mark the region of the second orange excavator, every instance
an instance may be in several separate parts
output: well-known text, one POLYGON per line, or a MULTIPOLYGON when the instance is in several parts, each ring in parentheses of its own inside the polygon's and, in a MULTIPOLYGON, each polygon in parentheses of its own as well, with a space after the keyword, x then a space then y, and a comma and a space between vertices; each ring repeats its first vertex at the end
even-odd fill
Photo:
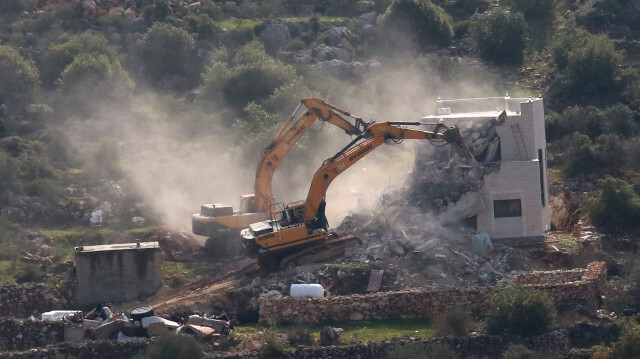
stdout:
POLYGON ((244 250, 251 256, 257 257, 261 267, 274 268, 313 262, 336 254, 359 241, 355 236, 340 237, 328 231, 328 224, 325 214, 325 198, 328 187, 332 181, 350 167, 387 141, 401 142, 405 139, 422 139, 438 145, 451 144, 466 162, 464 166, 478 166, 466 145, 457 127, 448 127, 440 123, 425 124, 434 127, 432 131, 427 131, 404 127, 426 125, 420 122, 376 122, 368 125, 365 131, 332 157, 324 161, 313 177, 306 201, 301 201, 288 204, 278 212, 272 208, 270 219, 252 224, 241 232, 244 250))
POLYGON ((313 98, 304 98, 270 144, 264 148, 255 172, 254 193, 240 196, 240 208, 236 212, 230 205, 216 204, 205 204, 201 206, 201 211, 192 215, 192 233, 209 237, 205 244, 205 248, 208 253, 214 255, 225 255, 229 246, 235 243, 240 244, 239 238, 240 230, 255 222, 264 220, 268 218, 267 212, 274 203, 274 197, 271 192, 271 182, 277 166, 298 140, 310 127, 317 120, 330 123, 342 129, 349 135, 359 135, 365 130, 366 125, 361 118, 321 100, 313 98), (302 105, 308 108, 294 123, 296 114, 302 105), (353 117, 355 121, 354 125, 343 117, 353 117))

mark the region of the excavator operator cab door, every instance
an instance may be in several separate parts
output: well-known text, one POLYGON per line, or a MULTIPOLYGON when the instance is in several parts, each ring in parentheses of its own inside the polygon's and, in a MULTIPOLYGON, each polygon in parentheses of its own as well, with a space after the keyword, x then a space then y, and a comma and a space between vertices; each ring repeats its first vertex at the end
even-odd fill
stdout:
POLYGON ((258 212, 257 207, 255 195, 251 194, 252 195, 246 195, 240 196, 240 213, 254 213, 258 212))

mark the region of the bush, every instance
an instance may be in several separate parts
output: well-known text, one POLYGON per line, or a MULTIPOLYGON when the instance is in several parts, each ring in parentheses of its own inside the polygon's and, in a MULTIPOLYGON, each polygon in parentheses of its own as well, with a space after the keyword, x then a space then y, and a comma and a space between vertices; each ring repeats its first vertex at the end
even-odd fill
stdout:
POLYGON ((166 23, 155 23, 137 43, 138 49, 138 53, 144 64, 146 78, 153 84, 158 86, 170 76, 174 75, 182 78, 186 81, 178 86, 180 88, 188 88, 194 85, 200 70, 199 62, 196 61, 195 50, 195 41, 186 31, 166 23))
POLYGON ((39 74, 35 65, 32 61, 26 60, 14 50, 7 46, 0 46, 0 104, 4 103, 12 110, 21 109, 28 104, 32 103, 36 98, 39 86, 39 74))
POLYGON ((614 233, 637 232, 638 228, 637 224, 640 220, 640 196, 633 190, 632 186, 627 183, 623 180, 614 178, 607 176, 606 178, 597 182, 598 186, 601 190, 600 194, 591 202, 588 209, 588 213, 591 223, 600 228, 608 232, 614 233))
POLYGON ((190 336, 176 334, 166 331, 159 336, 157 340, 151 343, 147 348, 144 354, 137 357, 137 359, 195 359, 204 357, 204 352, 199 342, 194 338, 190 336))
POLYGON ((453 32, 452 23, 449 17, 437 6, 427 0, 394 0, 386 11, 378 20, 383 39, 389 46, 397 45, 399 39, 406 38, 410 44, 425 49, 435 45, 441 47, 449 45, 453 37, 453 32))
POLYGON ((634 327, 627 329, 622 335, 619 340, 612 345, 612 349, 610 353, 609 358, 613 359, 640 358, 640 327, 634 326, 634 327))
POLYGON ((489 9, 490 5, 490 0, 441 0, 439 1, 432 1, 436 4, 443 7, 445 9, 455 17, 460 18, 465 18, 471 16, 475 13, 482 13, 489 9))
POLYGON ((187 31, 190 33, 198 33, 198 40, 217 40, 220 38, 222 31, 210 17, 204 14, 200 14, 198 15, 187 15, 182 19, 187 26, 187 31))
POLYGON ((290 345, 294 346, 299 345, 310 346, 314 344, 314 338, 311 332, 308 328, 298 327, 296 330, 287 334, 288 341, 290 345))
POLYGON ((294 351, 289 345, 285 338, 272 331, 268 331, 264 336, 265 344, 258 349, 261 358, 281 358, 286 357, 294 351))
POLYGON ((636 30, 640 28, 640 9, 633 0, 595 0, 583 3, 576 13, 576 22, 590 31, 595 33, 600 32, 604 32, 611 28, 616 27, 621 28, 628 27, 636 30))
POLYGON ((588 136, 578 133, 573 135, 570 147, 568 151, 568 157, 567 161, 564 165, 564 172, 569 177, 575 177, 598 173, 601 169, 597 160, 598 153, 598 149, 596 145, 592 143, 588 136))
POLYGON ((409 343, 399 346, 395 346, 391 349, 386 350, 387 357, 390 359, 404 359, 409 358, 432 359, 456 359, 458 356, 455 350, 446 344, 432 344, 430 343, 426 344, 417 342, 419 343, 409 343))
POLYGON ((522 337, 530 337, 539 335, 545 333, 555 319, 556 315, 555 305, 552 298, 548 294, 534 289, 524 288, 514 288, 491 293, 489 300, 489 310, 487 316, 487 330, 489 334, 504 335, 514 335, 522 337))
POLYGON ((572 96, 584 96, 588 97, 605 96, 618 92, 620 89, 620 82, 618 66, 623 63, 623 53, 615 50, 615 44, 605 35, 596 35, 589 37, 585 45, 573 49, 568 53, 566 73, 566 91, 572 93, 572 96))
POLYGON ((104 56, 109 64, 119 64, 116 48, 110 44, 108 40, 103 36, 94 34, 90 32, 86 32, 79 35, 72 36, 68 41, 60 44, 52 45, 47 51, 44 62, 41 67, 43 75, 44 84, 51 86, 58 80, 65 69, 80 55, 89 56, 96 58, 104 56))
POLYGON ((525 40, 524 33, 525 25, 523 16, 519 13, 513 13, 500 10, 496 10, 487 15, 483 14, 478 14, 474 16, 475 23, 473 29, 473 35, 476 45, 481 57, 490 62, 498 64, 521 64, 523 59, 523 51, 525 47, 525 40))
POLYGON ((511 10, 515 12, 519 12, 523 13, 525 18, 528 20, 540 19, 552 15, 553 12, 554 0, 539 0, 535 1, 525 0, 500 0, 500 6, 504 5, 509 6, 511 10))
POLYGON ((30 263, 22 264, 16 275, 16 283, 36 282, 40 282, 44 278, 45 274, 37 265, 30 263))
POLYGON ((215 103, 221 97, 239 111, 252 101, 261 101, 266 99, 279 87, 296 79, 295 71, 292 67, 281 64, 266 54, 261 44, 255 42, 240 48, 229 64, 222 61, 215 61, 208 69, 204 77, 204 82, 201 92, 201 98, 215 103))
POLYGON ((65 69, 60 75, 60 79, 58 83, 63 90, 68 93, 74 91, 76 95, 88 95, 94 97, 108 96, 111 97, 123 97, 133 89, 134 85, 128 74, 123 70, 118 61, 111 62, 106 55, 95 55, 82 53, 78 55, 65 69))
POLYGON ((511 344, 502 354, 502 359, 534 359, 534 352, 523 345, 519 344, 511 344))
POLYGON ((469 331, 473 326, 473 319, 471 315, 467 312, 461 309, 457 308, 448 312, 445 319, 445 330, 446 334, 451 334, 460 337, 468 335, 469 331))

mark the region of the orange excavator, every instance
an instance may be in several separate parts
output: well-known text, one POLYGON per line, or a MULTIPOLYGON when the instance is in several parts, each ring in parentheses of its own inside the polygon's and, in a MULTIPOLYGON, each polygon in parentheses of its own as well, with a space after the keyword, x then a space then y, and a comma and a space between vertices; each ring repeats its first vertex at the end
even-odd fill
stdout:
POLYGON ((255 222, 266 220, 269 208, 274 205, 275 201, 271 191, 271 184, 274 172, 281 161, 299 139, 312 125, 317 120, 330 123, 344 130, 347 135, 359 135, 366 129, 366 125, 361 118, 353 115, 346 111, 318 99, 312 98, 304 98, 283 126, 272 142, 262 150, 262 155, 256 169, 253 194, 240 195, 240 210, 234 211, 232 206, 220 204, 205 204, 201 206, 201 211, 192 215, 192 232, 197 235, 208 236, 204 249, 210 254, 224 254, 228 245, 238 242, 240 231, 255 222), (303 105, 307 107, 307 111, 294 122, 296 114, 303 105), (351 124, 343 116, 355 118, 355 124, 351 124))
POLYGON ((316 172, 312 180, 306 201, 292 202, 279 211, 274 211, 271 219, 252 224, 241 232, 243 248, 249 256, 257 257, 260 267, 273 269, 279 267, 283 268, 324 259, 338 254, 348 247, 356 244, 360 240, 352 235, 338 238, 335 233, 329 232, 325 211, 326 204, 325 199, 327 190, 331 182, 350 167, 387 141, 401 142, 405 139, 418 139, 427 140, 435 145, 451 144, 467 163, 465 167, 478 165, 466 145, 457 127, 448 127, 440 123, 427 123, 435 127, 431 132, 402 126, 426 125, 420 122, 376 122, 368 125, 365 131, 358 136, 334 156, 326 160, 316 172))

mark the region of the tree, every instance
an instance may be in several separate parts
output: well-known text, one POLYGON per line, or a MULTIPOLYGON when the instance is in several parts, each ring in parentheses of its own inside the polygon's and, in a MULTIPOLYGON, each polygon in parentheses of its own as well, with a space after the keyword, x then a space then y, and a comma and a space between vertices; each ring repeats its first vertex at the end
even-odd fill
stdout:
POLYGON ((453 32, 452 23, 449 17, 437 6, 430 1, 426 0, 394 0, 384 14, 379 18, 380 28, 383 39, 390 45, 397 44, 399 39, 405 38, 409 39, 410 43, 424 49, 434 45, 440 47, 449 45, 453 37, 453 32))
POLYGON ((634 232, 638 231, 637 223, 640 221, 640 196, 633 190, 632 186, 627 183, 623 180, 607 176, 605 179, 599 180, 597 184, 601 191, 599 195, 590 203, 588 210, 589 217, 593 225, 613 233, 634 232))
POLYGON ((41 66, 45 85, 53 86, 59 80, 62 73, 79 55, 87 55, 95 57, 105 56, 107 62, 112 63, 119 62, 117 58, 117 51, 103 35, 95 34, 88 31, 81 34, 72 36, 69 40, 63 43, 52 45, 48 50, 45 56, 45 60, 41 66))
POLYGON ((32 61, 24 59, 18 52, 7 46, 0 46, 0 104, 4 103, 11 109, 21 109, 26 105, 33 102, 36 98, 39 87, 39 74, 35 65, 32 61))
POLYGON ((196 60, 194 55, 195 47, 195 41, 186 31, 169 24, 163 23, 155 23, 137 43, 138 49, 138 53, 145 67, 145 72, 146 78, 154 84, 158 85, 164 81, 168 76, 175 75, 181 77, 186 80, 180 87, 189 87, 193 85, 199 73, 200 65, 196 60))
POLYGON ((511 288, 492 293, 489 298, 489 309, 487 317, 487 330, 489 334, 504 335, 516 335, 522 337, 530 337, 542 334, 548 329, 555 319, 556 315, 556 309, 553 299, 546 293, 535 289, 525 288, 511 288))
POLYGON ((531 20, 540 19, 550 15, 553 11, 554 0, 538 0, 534 1, 528 0, 501 0, 499 5, 504 5, 509 6, 511 10, 517 12, 521 12, 527 20, 531 20))
POLYGON ((558 99, 567 104, 579 104, 583 103, 598 104, 610 103, 618 99, 625 86, 619 66, 623 61, 623 52, 616 50, 613 42, 605 35, 592 35, 586 34, 582 31, 575 31, 569 30, 574 36, 563 35, 554 41, 551 50, 556 65, 560 74, 551 85, 550 96, 558 99))
POLYGON ((487 61, 497 64, 521 64, 523 59, 523 51, 525 47, 525 40, 524 35, 525 23, 522 14, 498 10, 493 11, 489 14, 477 14, 473 17, 476 22, 473 27, 473 35, 476 45, 481 57, 487 61))
POLYGON ((229 63, 223 60, 214 61, 204 76, 204 82, 201 94, 204 99, 214 102, 221 97, 237 110, 241 110, 252 101, 261 101, 266 99, 279 87, 296 79, 295 70, 290 66, 283 65, 266 54, 263 47, 260 43, 254 42, 241 48, 229 63))
POLYGON ((107 56, 103 55, 96 55, 83 53, 75 57, 74 61, 65 68, 60 77, 59 83, 65 92, 76 90, 96 96, 108 95, 111 96, 123 96, 134 87, 133 83, 126 72, 122 69, 119 62, 110 62, 107 56))

